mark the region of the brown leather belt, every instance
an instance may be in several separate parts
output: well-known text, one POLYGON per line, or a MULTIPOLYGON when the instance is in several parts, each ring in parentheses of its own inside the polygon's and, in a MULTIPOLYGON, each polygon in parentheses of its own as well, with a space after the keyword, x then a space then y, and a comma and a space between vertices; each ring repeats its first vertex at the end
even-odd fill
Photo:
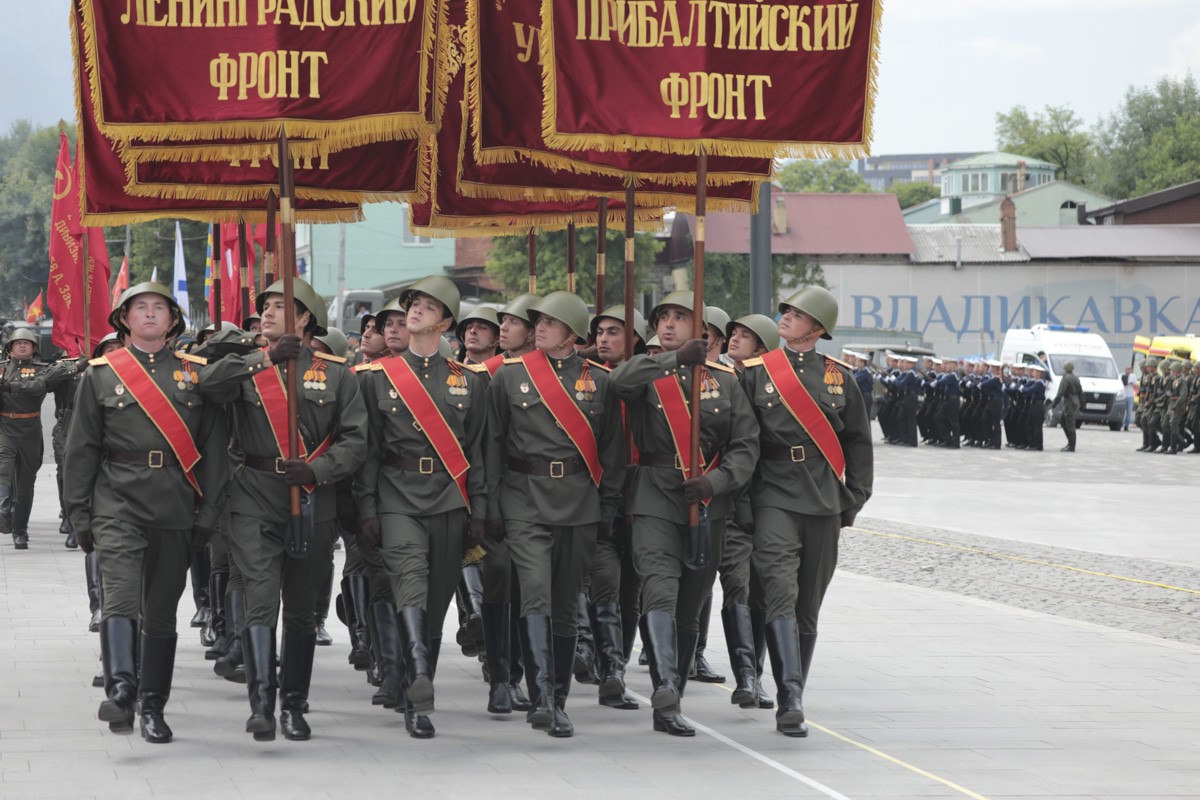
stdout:
POLYGON ((283 464, 285 460, 281 457, 262 457, 247 454, 243 458, 243 464, 247 467, 259 471, 267 472, 281 475, 285 472, 283 464))
MULTIPOLYGON (((681 470, 685 468, 677 454, 668 454, 640 452, 638 455, 638 462, 639 466, 664 467, 677 469, 681 470)), ((710 463, 713 458, 701 455, 705 463, 710 463)))
POLYGON ((179 461, 171 450, 123 451, 109 450, 106 454, 108 462, 136 466, 144 466, 155 469, 171 466, 179 466, 179 461))
POLYGON ((23 413, 9 412, 0 412, 0 417, 11 419, 29 419, 38 418, 40 415, 40 411, 36 411, 32 412, 23 413))
POLYGON ((428 475, 438 471, 446 471, 443 461, 436 457, 417 457, 405 456, 401 454, 390 453, 385 456, 383 466, 428 475))
POLYGON ((547 476, 556 479, 587 471, 587 464, 581 458, 571 458, 558 461, 538 461, 514 458, 509 458, 508 463, 508 470, 515 472, 538 476, 547 476))
POLYGON ((760 448, 760 458, 767 460, 778 461, 787 461, 797 463, 805 462, 807 456, 805 445, 785 446, 787 445, 769 445, 763 444, 760 448))

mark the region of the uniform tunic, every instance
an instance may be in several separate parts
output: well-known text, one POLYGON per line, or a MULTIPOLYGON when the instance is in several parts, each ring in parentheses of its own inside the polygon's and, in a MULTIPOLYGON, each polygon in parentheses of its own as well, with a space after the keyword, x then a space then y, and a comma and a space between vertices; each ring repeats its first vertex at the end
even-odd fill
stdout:
POLYGON ((40 410, 47 393, 76 374, 75 361, 63 361, 50 365, 30 359, 22 360, 11 359, 0 364, 0 374, 9 385, 9 391, 0 395, 0 485, 12 486, 11 509, 0 509, 0 513, 11 514, 13 531, 26 532, 33 499, 37 472, 43 463, 44 447, 40 410))

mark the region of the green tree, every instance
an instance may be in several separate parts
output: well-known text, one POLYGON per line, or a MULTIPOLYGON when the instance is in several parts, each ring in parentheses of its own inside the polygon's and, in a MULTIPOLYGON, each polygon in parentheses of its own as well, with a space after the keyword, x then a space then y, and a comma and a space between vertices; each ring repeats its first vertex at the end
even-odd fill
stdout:
MULTIPOLYGON (((1174 127, 1178 119, 1200 114, 1200 90, 1194 77, 1189 73, 1182 78, 1162 77, 1151 87, 1129 87, 1120 106, 1115 112, 1099 121, 1091 133, 1096 146, 1089 184, 1093 189, 1116 198, 1127 198, 1138 192, 1139 183, 1145 181, 1147 185, 1157 185, 1153 179, 1146 181, 1146 172, 1151 162, 1145 154, 1160 131, 1174 127)), ((1194 172, 1187 180, 1196 179, 1194 172)))
POLYGON ((1068 105, 1058 106, 1047 105, 1043 112, 1030 114, 1024 106, 1017 105, 1006 113, 996 114, 996 137, 999 150, 1051 162, 1059 166, 1058 179, 1082 185, 1088 181, 1087 169, 1092 149, 1091 139, 1084 129, 1084 122, 1068 105))
POLYGON ((1155 133, 1148 146, 1141 152, 1139 160, 1139 176, 1135 189, 1136 194, 1145 194, 1200 179, 1200 114, 1188 114, 1177 118, 1172 126, 1162 128, 1155 133))
POLYGON ((905 209, 925 202, 932 199, 940 197, 941 193, 940 187, 924 182, 898 182, 891 185, 890 191, 894 193, 901 209, 905 209))
MULTIPOLYGON (((705 302, 720 307, 735 319, 750 313, 750 258, 748 254, 725 253, 707 253, 705 259, 705 302)), ((824 274, 820 266, 809 264, 792 254, 773 254, 772 259, 772 297, 778 297, 784 287, 812 284, 825 286, 824 274)), ((690 261, 686 269, 689 286, 694 273, 690 261)))
MULTIPOLYGON (((496 237, 486 265, 487 272, 499 282, 508 297, 526 291, 528 286, 527 236, 496 237)), ((536 264, 538 293, 544 296, 547 292, 567 289, 567 257, 568 243, 566 230, 538 234, 536 264)), ((606 238, 606 278, 604 303, 594 304, 600 309, 623 302, 624 233, 610 226, 606 238)), ((576 257, 576 291, 585 301, 592 303, 595 298, 595 269, 596 227, 577 228, 576 257)), ((650 235, 638 234, 635 246, 635 285, 642 291, 648 290, 652 267, 664 244, 650 235)))
POLYGON ((49 269, 49 228, 54 177, 59 147, 58 131, 51 127, 36 129, 26 119, 13 124, 8 134, 0 137, 0 317, 16 317, 22 313, 22 301, 31 301, 46 287, 49 269))
POLYGON ((784 190, 789 192, 864 193, 873 191, 869 184, 858 174, 851 170, 849 162, 841 160, 794 160, 785 164, 780 171, 778 179, 784 190))
MULTIPOLYGON (((173 278, 174 256, 175 219, 165 219, 133 225, 131 229, 130 285, 149 280, 157 267, 159 283, 169 286, 173 278)), ((183 220, 180 224, 184 248, 184 257, 191 308, 194 317, 207 319, 207 313, 200 313, 206 306, 203 296, 208 227, 206 223, 183 220)), ((112 261, 114 275, 119 267, 121 255, 117 254, 112 261)), ((108 238, 119 238, 124 236, 124 229, 114 229, 118 236, 108 238)))

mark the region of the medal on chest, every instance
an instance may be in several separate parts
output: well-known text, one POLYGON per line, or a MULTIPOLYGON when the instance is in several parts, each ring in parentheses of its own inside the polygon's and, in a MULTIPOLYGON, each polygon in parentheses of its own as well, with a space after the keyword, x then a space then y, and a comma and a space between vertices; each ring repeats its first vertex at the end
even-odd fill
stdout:
POLYGON ((181 369, 175 370, 172 377, 175 382, 178 389, 188 391, 192 391, 198 383, 198 374, 193 370, 188 362, 182 362, 181 369))
POLYGON ((468 394, 467 381, 466 377, 458 363, 453 361, 449 361, 450 373, 447 377, 446 382, 448 395, 457 396, 465 396, 468 394))
POLYGON ((707 369, 703 369, 701 375, 701 400, 717 399, 720 397, 719 384, 707 369))
POLYGON ((303 379, 303 385, 305 389, 318 390, 323 390, 327 388, 327 379, 326 370, 324 362, 318 359, 314 359, 309 368, 304 374, 303 379))
POLYGON ((585 402, 590 402, 593 398, 596 391, 596 385, 590 371, 590 367, 585 361, 579 376, 575 383, 575 396, 578 401, 585 402))
POLYGON ((827 361, 824 378, 824 382, 830 394, 839 395, 844 395, 844 376, 834 363, 827 361))
POLYGON ((30 366, 28 367, 20 367, 20 377, 23 379, 29 379, 35 377, 37 371, 35 367, 30 366))

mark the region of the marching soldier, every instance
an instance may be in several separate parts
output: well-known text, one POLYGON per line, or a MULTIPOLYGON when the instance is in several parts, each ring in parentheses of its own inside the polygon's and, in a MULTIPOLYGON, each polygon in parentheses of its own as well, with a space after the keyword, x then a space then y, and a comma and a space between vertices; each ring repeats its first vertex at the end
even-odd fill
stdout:
POLYGON ((1003 415, 1004 390, 1001 372, 1002 366, 1001 362, 993 360, 986 362, 990 370, 980 383, 978 389, 982 410, 980 437, 981 446, 987 449, 1001 449, 1001 423, 1003 415))
POLYGON ((1026 364, 1026 370, 1031 376, 1027 384, 1023 389, 1025 396, 1025 417, 1022 424, 1025 431, 1025 449, 1043 451, 1043 434, 1045 415, 1045 369, 1038 364, 1026 364))
POLYGON ((654 730, 677 736, 695 736, 695 730, 681 715, 681 700, 697 642, 700 610, 711 589, 723 551, 725 520, 732 511, 732 496, 749 482, 758 452, 757 422, 731 368, 706 360, 707 346, 703 339, 687 339, 692 329, 693 292, 671 292, 651 311, 651 324, 665 352, 636 356, 611 373, 616 393, 625 402, 638 453, 627 512, 632 515, 634 563, 643 581, 641 638, 649 652, 654 730), (693 366, 701 366, 701 476, 686 478, 691 446, 690 391, 693 366), (689 531, 689 507, 698 502, 703 508, 699 530, 689 531), (696 545, 685 553, 685 538, 696 545))
POLYGON ((1063 374, 1054 402, 1056 404, 1061 401, 1063 403, 1061 423, 1066 435, 1067 443, 1060 451, 1066 452, 1075 452, 1076 446, 1076 415, 1081 404, 1082 394, 1082 386, 1079 378, 1074 375, 1074 362, 1066 362, 1063 366, 1063 374))
POLYGON ((1184 430, 1185 415, 1188 398, 1187 380, 1184 376, 1186 369, 1190 368, 1190 364, 1180 360, 1172 360, 1170 367, 1170 376, 1166 383, 1166 406, 1163 425, 1166 454, 1176 454, 1185 449, 1184 430))
POLYGON ((99 718, 117 732, 131 729, 137 702, 141 734, 149 743, 168 743, 174 735, 162 716, 170 693, 177 641, 175 612, 185 584, 188 563, 212 533, 228 474, 224 417, 199 393, 201 358, 168 349, 167 340, 184 329, 181 311, 167 288, 155 283, 141 283, 125 291, 109 321, 128 342, 127 349, 117 348, 93 360, 80 385, 68 438, 64 485, 72 527, 84 552, 97 551, 104 589, 100 632, 106 698, 100 705, 99 718), (140 648, 136 639, 141 618, 140 648))
POLYGON ((807 736, 802 699, 816 642, 820 607, 836 566, 840 529, 851 525, 873 491, 873 454, 869 424, 861 394, 848 368, 814 350, 818 338, 830 339, 837 322, 837 300, 825 289, 808 285, 782 303, 779 332, 786 346, 747 363, 742 382, 761 426, 761 455, 750 491, 754 514, 754 562, 763 584, 767 609, 767 641, 778 691, 777 730, 787 736, 807 736))
POLYGON ((341 359, 316 353, 308 346, 313 336, 326 334, 326 306, 308 283, 295 279, 295 328, 286 329, 283 282, 272 283, 255 301, 267 347, 243 354, 230 354, 204 369, 201 386, 209 398, 232 407, 236 447, 245 454, 231 482, 229 543, 233 559, 244 578, 247 604, 243 646, 250 709, 246 729, 258 741, 272 741, 276 733, 275 705, 277 690, 282 690, 279 724, 288 740, 307 740, 312 732, 305 718, 316 638, 313 618, 321 582, 327 578, 333 539, 337 536, 335 484, 352 473, 362 461, 366 443, 366 419, 356 383, 341 359), (283 372, 287 367, 296 369, 300 439, 296 453, 288 445, 287 397, 283 372), (281 596, 284 628, 278 684, 275 671, 276 625, 280 614, 281 596), (300 517, 290 517, 289 490, 300 486, 302 498, 300 517))
POLYGON ((1157 385, 1157 359, 1153 357, 1146 357, 1143 362, 1142 367, 1143 371, 1139 385, 1139 396, 1136 417, 1136 423, 1142 433, 1142 445, 1136 452, 1149 452, 1157 448, 1151 423, 1151 409, 1157 385))
MULTIPOLYGON (((67 535, 64 544, 67 549, 77 549, 77 542, 74 531, 71 527, 63 493, 63 476, 66 438, 73 412, 75 397, 82 375, 77 363, 73 362, 66 368, 66 376, 51 389, 55 402, 55 424, 52 431, 51 439, 56 468, 56 478, 60 507, 60 533, 67 535)), ((110 332, 102 338, 93 349, 93 357, 97 357, 107 351, 121 346, 115 333, 110 332)), ((97 625, 99 620, 99 605, 94 609, 97 625)), ((95 556, 89 556, 88 560, 95 562, 95 556)), ((89 568, 89 580, 93 573, 89 568)))
POLYGON ((936 428, 938 445, 952 449, 959 449, 961 445, 961 436, 960 419, 961 399, 960 384, 954 362, 945 362, 946 368, 935 379, 935 390, 941 398, 937 409, 936 428))
MULTIPOLYGON (((443 333, 451 328, 459 312, 459 292, 452 282, 440 275, 418 280, 400 299, 409 340, 404 354, 375 362, 366 395, 370 434, 367 456, 354 487, 362 518, 362 546, 380 550, 395 604, 405 676, 404 684, 406 729, 413 738, 430 738, 436 733, 427 715, 434 711, 434 680, 441 642, 442 623, 459 580, 463 552, 484 538, 486 504, 482 449, 484 417, 481 392, 487 386, 476 371, 438 353, 443 333)), ((391 318, 384 322, 385 337, 391 345, 391 318)))

